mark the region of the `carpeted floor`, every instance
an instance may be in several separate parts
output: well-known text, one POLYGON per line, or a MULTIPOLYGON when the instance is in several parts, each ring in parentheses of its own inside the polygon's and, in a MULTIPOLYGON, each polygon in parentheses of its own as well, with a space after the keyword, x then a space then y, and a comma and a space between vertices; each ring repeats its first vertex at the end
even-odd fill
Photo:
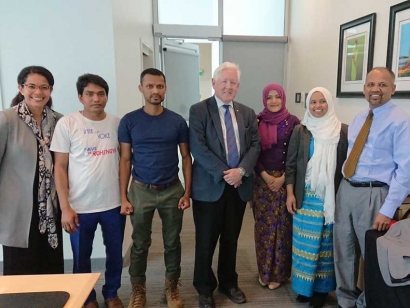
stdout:
MULTIPOLYGON (((215 291, 214 295, 217 307, 281 307, 285 308, 296 307, 309 307, 309 304, 304 304, 296 303, 295 298, 296 294, 291 290, 290 282, 282 286, 276 290, 272 291, 259 285, 258 280, 254 247, 252 211, 248 208, 245 214, 243 226, 239 242, 237 260, 237 270, 239 277, 239 285, 246 295, 248 302, 242 305, 238 305, 233 303, 224 296, 215 291)), ((165 268, 163 262, 163 250, 161 228, 161 221, 156 213, 153 224, 152 245, 150 249, 147 274, 147 302, 146 307, 166 307, 166 303, 163 300, 162 292, 164 281, 165 268)), ((185 213, 184 220, 184 225, 181 233, 182 249, 182 271, 181 278, 182 286, 180 290, 184 301, 184 307, 198 307, 197 293, 192 284, 194 261, 195 232, 192 214, 192 210, 188 209, 185 213)), ((129 297, 131 290, 131 286, 129 281, 128 268, 124 268, 122 278, 122 286, 119 292, 119 296, 125 305, 128 305, 129 297)), ((103 274, 96 287, 98 299, 100 307, 104 307, 103 299, 101 293, 101 288, 103 284, 103 274)), ((328 300, 326 307, 337 307, 335 298, 332 295, 328 300)), ((216 251, 214 261, 214 270, 216 268, 218 251, 216 251)))

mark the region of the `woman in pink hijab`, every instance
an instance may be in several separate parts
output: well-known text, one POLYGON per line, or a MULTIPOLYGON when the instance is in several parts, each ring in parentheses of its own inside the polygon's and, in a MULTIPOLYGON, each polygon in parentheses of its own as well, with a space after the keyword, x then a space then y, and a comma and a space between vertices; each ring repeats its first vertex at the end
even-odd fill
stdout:
POLYGON ((252 206, 255 222, 255 244, 260 286, 266 286, 273 291, 290 278, 291 272, 292 226, 292 217, 288 212, 286 206, 286 190, 284 186, 285 180, 285 165, 289 140, 294 128, 299 122, 297 117, 290 114, 286 107, 286 97, 283 87, 277 84, 269 84, 263 90, 263 100, 264 110, 258 115, 259 125, 259 131, 262 149, 258 162, 255 168, 256 176, 252 206))

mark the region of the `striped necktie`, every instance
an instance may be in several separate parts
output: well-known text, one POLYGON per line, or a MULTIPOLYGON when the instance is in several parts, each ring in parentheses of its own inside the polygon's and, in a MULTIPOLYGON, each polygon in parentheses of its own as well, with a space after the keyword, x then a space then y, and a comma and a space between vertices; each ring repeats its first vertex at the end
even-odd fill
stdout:
POLYGON ((231 106, 227 105, 223 105, 224 109, 225 107, 225 112, 224 117, 226 129, 226 138, 228 157, 228 166, 231 168, 235 168, 238 166, 239 162, 239 158, 238 151, 235 134, 231 115, 229 108, 231 106))
POLYGON ((344 169, 344 174, 347 179, 351 178, 355 173, 358 161, 362 152, 370 131, 371 126, 373 118, 373 112, 371 109, 355 141, 352 149, 346 162, 344 169))

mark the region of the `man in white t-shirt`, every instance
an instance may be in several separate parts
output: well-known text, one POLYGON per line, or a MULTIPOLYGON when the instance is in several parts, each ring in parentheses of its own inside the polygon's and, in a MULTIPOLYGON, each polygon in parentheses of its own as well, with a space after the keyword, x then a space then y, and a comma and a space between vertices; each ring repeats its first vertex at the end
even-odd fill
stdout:
MULTIPOLYGON (((104 111, 108 98, 109 87, 106 81, 98 75, 86 74, 79 77, 77 83, 78 98, 83 105, 83 110, 63 117, 56 126, 51 146, 51 150, 55 152, 55 179, 56 187, 62 212, 62 226, 66 232, 70 233, 70 237, 74 262, 73 273, 91 273, 91 256, 95 231, 100 223, 106 251, 106 261, 105 282, 102 291, 106 305, 111 308, 124 307, 117 295, 117 291, 121 284, 122 262, 122 247, 125 223, 125 216, 120 214, 121 203, 119 191, 119 147, 117 133, 119 122, 119 117, 108 114, 104 111)), ((84 307, 91 308, 99 307, 96 297, 96 293, 94 289, 87 299, 84 307)))

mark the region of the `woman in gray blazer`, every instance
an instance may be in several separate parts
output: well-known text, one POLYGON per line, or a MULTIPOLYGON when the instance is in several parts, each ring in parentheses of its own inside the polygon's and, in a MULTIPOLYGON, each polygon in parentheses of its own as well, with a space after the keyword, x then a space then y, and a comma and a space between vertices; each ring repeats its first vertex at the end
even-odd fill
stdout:
POLYGON ((38 66, 31 66, 23 69, 17 77, 19 92, 13 100, 10 108, 0 112, 0 242, 3 246, 3 275, 41 274, 64 273, 63 265, 62 230, 53 175, 53 156, 49 149, 56 123, 63 116, 51 109, 52 102, 51 95, 54 83, 53 75, 46 68, 38 66))
POLYGON ((335 195, 342 177, 341 169, 347 153, 347 125, 341 123, 335 115, 334 106, 331 94, 327 89, 318 87, 311 90, 308 95, 306 103, 307 107, 302 124, 295 127, 290 140, 286 165, 287 203, 288 210, 293 216, 292 267, 292 287, 298 295, 296 300, 300 302, 309 302, 315 308, 323 307, 329 292, 335 290, 335 282, 333 258, 333 230, 335 203, 335 195))

